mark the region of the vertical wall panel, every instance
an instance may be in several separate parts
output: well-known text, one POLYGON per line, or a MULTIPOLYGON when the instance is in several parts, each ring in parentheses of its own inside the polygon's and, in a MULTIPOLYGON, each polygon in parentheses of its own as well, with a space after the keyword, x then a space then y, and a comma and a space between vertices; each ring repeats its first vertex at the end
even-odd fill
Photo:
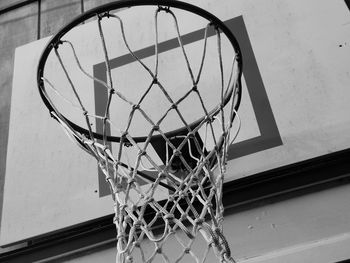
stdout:
POLYGON ((7 13, 0 16, 0 40, 1 38, 0 47, 0 221, 1 219, 1 212, 3 197, 3 190, 6 166, 6 159, 8 135, 9 124, 10 116, 11 98, 14 57, 15 48, 19 46, 35 40, 37 36, 37 4, 33 3, 7 13))
POLYGON ((104 4, 112 2, 109 0, 83 0, 84 2, 84 10, 86 11, 93 8, 97 7, 104 4))
POLYGON ((17 2, 18 1, 10 0, 1 0, 0 3, 0 9, 5 8, 17 2))
POLYGON ((53 0, 42 0, 41 3, 41 35, 40 33, 41 38, 54 34, 63 26, 72 20, 76 16, 81 13, 81 0, 59 0, 61 1, 53 0))

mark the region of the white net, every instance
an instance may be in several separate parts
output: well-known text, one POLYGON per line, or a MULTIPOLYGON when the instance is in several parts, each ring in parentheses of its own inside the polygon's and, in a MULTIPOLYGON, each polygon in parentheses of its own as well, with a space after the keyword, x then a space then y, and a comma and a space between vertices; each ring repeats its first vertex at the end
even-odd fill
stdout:
POLYGON ((122 17, 109 13, 98 14, 96 21, 105 61, 107 81, 99 79, 92 75, 82 66, 73 43, 68 40, 61 39, 54 48, 55 55, 67 79, 75 101, 62 95, 57 85, 43 75, 42 80, 48 88, 64 100, 79 110, 86 124, 86 134, 77 130, 54 106, 48 92, 44 90, 45 96, 54 109, 51 113, 60 123, 71 138, 96 159, 109 185, 114 203, 115 216, 114 221, 117 232, 117 262, 208 262, 211 253, 221 262, 235 262, 223 232, 223 215, 222 192, 227 156, 227 150, 237 135, 240 126, 231 134, 234 119, 239 119, 237 113, 241 89, 240 82, 241 70, 238 60, 238 50, 230 59, 229 74, 224 74, 221 40, 222 35, 218 27, 209 21, 203 32, 200 60, 196 75, 192 69, 181 35, 176 15, 170 7, 155 6, 155 46, 154 56, 155 66, 153 70, 132 51, 126 36, 122 17), (113 19, 118 22, 123 43, 133 58, 150 77, 151 81, 142 84, 144 93, 135 101, 130 99, 114 85, 110 60, 102 23, 103 19, 113 19), (191 80, 191 84, 183 94, 174 98, 158 73, 159 69, 158 17, 159 13, 164 13, 170 17, 173 22, 177 36, 179 50, 184 59, 186 71, 191 80), (93 114, 85 105, 60 52, 62 45, 70 49, 77 68, 90 79, 101 84, 106 90, 108 95, 105 102, 105 110, 103 115, 93 114), (200 82, 206 61, 208 33, 211 29, 215 31, 220 84, 216 87, 212 87, 214 94, 218 94, 218 101, 210 108, 206 105, 200 82), (131 109, 122 128, 111 119, 111 101, 121 102, 131 109), (146 103, 159 98, 150 98, 155 90, 163 95, 168 104, 167 108, 154 117, 146 109, 146 103), (197 102, 203 117, 193 121, 180 108, 188 100, 197 102), (164 123, 175 115, 181 124, 180 129, 171 132, 163 130, 164 123), (147 124, 142 132, 147 135, 141 138, 133 136, 132 126, 141 119, 147 124), (163 162, 159 163, 151 153, 155 144, 163 146, 163 162), (92 127, 93 120, 102 122, 102 131, 98 137, 92 127), (118 131, 118 140, 111 140, 110 133, 111 127, 118 131))

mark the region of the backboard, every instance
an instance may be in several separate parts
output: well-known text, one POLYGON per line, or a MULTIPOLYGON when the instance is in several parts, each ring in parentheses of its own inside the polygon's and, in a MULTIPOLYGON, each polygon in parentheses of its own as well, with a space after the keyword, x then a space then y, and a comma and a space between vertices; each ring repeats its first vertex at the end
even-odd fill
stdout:
MULTIPOLYGON (((274 1, 222 1, 218 2, 193 0, 189 2, 208 10, 225 22, 235 35, 241 47, 244 64, 243 97, 239 113, 242 121, 242 127, 236 142, 230 148, 226 182, 285 165, 347 148, 350 144, 350 123, 348 118, 349 106, 347 100, 350 94, 347 88, 350 84, 349 69, 349 28, 343 26, 347 21, 348 12, 341 1, 335 3, 290 1, 282 6, 274 1), (321 10, 315 13, 314 6, 321 10)), ((0 244, 8 244, 46 234, 110 214, 112 210, 108 187, 94 160, 69 141, 56 123, 50 119, 48 113, 39 96, 36 84, 36 67, 42 51, 49 38, 45 38, 20 47, 16 50, 4 198, 0 244)), ((72 42, 81 44, 82 49, 77 50, 82 65, 88 65, 87 71, 95 77, 104 78, 106 70, 95 20, 81 26, 70 37, 72 42), (97 41, 93 41, 93 36, 97 36, 97 41)), ((126 23, 126 34, 133 46, 146 63, 153 64, 146 59, 152 54, 153 33, 152 10, 141 9, 126 23)), ((124 45, 110 38, 106 45, 115 45, 114 53, 109 54, 113 73, 120 82, 129 81, 128 87, 138 88, 142 78, 146 78, 127 53, 124 45)), ((167 31, 168 21, 163 21, 161 42, 163 46, 161 59, 174 62, 165 77, 170 80, 178 79, 176 88, 183 88, 185 79, 179 77, 181 62, 173 47, 174 39, 172 24, 167 31)), ((197 62, 200 38, 197 32, 203 28, 201 21, 192 21, 185 15, 180 19, 181 33, 186 41, 186 48, 194 55, 189 60, 197 62)), ((87 103, 98 113, 105 95, 97 92, 97 83, 83 77, 71 66, 73 80, 84 84, 87 103)), ((219 80, 212 78, 215 63, 209 63, 204 80, 208 89, 207 101, 211 102, 210 86, 219 80)), ((154 147, 154 155, 162 164, 164 156, 163 150, 154 147)), ((150 102, 150 111, 156 113, 163 102, 150 102)), ((115 26, 106 24, 104 28, 106 35, 114 35, 115 26)), ((61 79, 63 73, 51 70, 51 78, 61 79)), ((71 101, 61 105, 62 111, 73 109, 71 101)), ((178 127, 178 122, 169 122, 169 130, 178 127)), ((134 129, 141 135, 144 122, 134 129)), ((116 107, 117 118, 123 118, 123 112, 116 107)), ((117 14, 125 17, 130 10, 124 10, 117 14)), ((68 66, 75 61, 64 60, 68 66)), ((193 105, 189 104, 185 108, 191 111, 193 105)), ((130 96, 135 94, 135 90, 129 89, 130 96)), ((209 45, 216 39, 210 36, 209 45)), ((193 111, 194 120, 199 116, 193 111)))

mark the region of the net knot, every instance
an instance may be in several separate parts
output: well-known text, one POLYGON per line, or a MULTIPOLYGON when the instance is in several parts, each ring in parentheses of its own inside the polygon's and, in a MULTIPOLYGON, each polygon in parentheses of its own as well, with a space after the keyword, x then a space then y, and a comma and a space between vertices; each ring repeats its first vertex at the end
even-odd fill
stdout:
POLYGON ((116 191, 115 189, 114 194, 117 194, 123 191, 124 189, 124 188, 122 184, 117 184, 116 187, 116 191))
POLYGON ((204 219, 200 218, 198 218, 194 220, 195 225, 202 225, 204 221, 204 219))
POLYGON ((181 214, 180 220, 183 221, 187 218, 187 214, 181 214))
MULTIPOLYGON (((181 190, 180 190, 178 194, 179 198, 183 199, 184 198, 188 196, 188 195, 187 191, 181 190)), ((186 187, 185 185, 184 188, 186 187)))
POLYGON ((173 154, 175 156, 180 156, 181 155, 181 151, 177 149, 176 149, 173 154))
POLYGON ((165 179, 167 178, 167 174, 163 171, 159 173, 158 176, 158 177, 160 180, 165 179))
POLYGON ((139 150, 139 153, 137 153, 141 156, 142 156, 146 155, 146 151, 144 150, 139 150))
POLYGON ((140 242, 138 241, 136 241, 133 243, 135 247, 140 247, 140 242))
POLYGON ((54 45, 53 43, 53 47, 57 50, 59 46, 59 45, 63 44, 63 41, 62 40, 58 40, 54 45))
POLYGON ((154 77, 152 81, 152 84, 158 84, 158 80, 157 77, 154 77))
POLYGON ((193 93, 194 92, 198 92, 198 88, 197 85, 194 85, 192 88, 193 93))
POLYGON ((220 149, 216 144, 213 148, 214 151, 218 153, 220 153, 220 149))
POLYGON ((84 116, 87 116, 88 115, 88 111, 84 110, 83 113, 84 116))
POLYGON ((195 132, 193 131, 189 133, 188 136, 189 139, 194 139, 195 137, 195 132))
POLYGON ((133 178, 129 178, 127 181, 128 184, 130 185, 135 183, 135 179, 133 178))
POLYGON ((138 207, 137 205, 132 205, 131 207, 131 211, 137 211, 138 207))
POLYGON ((226 103, 222 102, 220 104, 220 108, 222 111, 225 107, 225 104, 226 103))
POLYGON ((162 252, 162 248, 158 246, 156 249, 156 253, 161 254, 162 252))
POLYGON ((136 228, 141 228, 142 223, 141 220, 138 220, 134 222, 135 229, 136 228))
POLYGON ((158 218, 162 217, 162 212, 158 211, 157 213, 156 211, 156 216, 154 217, 158 218))
POLYGON ((223 222, 224 221, 224 217, 222 215, 218 215, 220 216, 217 216, 217 221, 219 222, 223 222))
POLYGON ((189 254, 191 250, 189 247, 186 247, 184 250, 185 255, 186 254, 189 254))
POLYGON ((123 233, 121 231, 117 236, 117 240, 122 239, 123 239, 127 236, 123 233))
POLYGON ((199 178, 197 174, 194 174, 192 177, 192 182, 193 184, 197 184, 199 182, 199 178))
POLYGON ((215 27, 214 28, 215 30, 219 28, 218 27, 213 21, 211 21, 209 22, 209 26, 215 27))
POLYGON ((98 14, 97 16, 99 20, 101 20, 105 17, 109 18, 110 16, 109 12, 106 12, 102 14, 98 14))
POLYGON ((132 223, 132 220, 130 216, 125 216, 124 218, 124 222, 123 223, 125 224, 132 223))
POLYGON ((135 104, 132 106, 133 110, 136 110, 140 108, 140 105, 136 104, 135 104))
POLYGON ((121 211, 126 210, 124 209, 128 206, 126 204, 122 204, 121 206, 120 204, 120 210, 123 210, 121 211))
POLYGON ((129 263, 133 263, 133 257, 129 255, 126 257, 126 262, 129 263))
POLYGON ((152 197, 148 197, 146 201, 146 203, 152 203, 154 200, 154 198, 152 197))
POLYGON ((158 131, 159 129, 159 125, 154 125, 153 127, 153 131, 158 131))
POLYGON ((164 220, 172 221, 174 219, 174 215, 172 214, 168 214, 164 216, 164 220))
POLYGON ((121 138, 121 142, 123 142, 123 144, 127 147, 128 147, 132 146, 132 144, 127 138, 128 132, 126 131, 122 133, 121 138))
POLYGON ((205 122, 210 123, 212 123, 214 120, 215 119, 210 116, 208 114, 205 118, 205 122))
POLYGON ((170 12, 170 7, 168 6, 160 6, 159 4, 158 8, 158 12, 162 11, 166 11, 164 12, 168 13, 170 12))

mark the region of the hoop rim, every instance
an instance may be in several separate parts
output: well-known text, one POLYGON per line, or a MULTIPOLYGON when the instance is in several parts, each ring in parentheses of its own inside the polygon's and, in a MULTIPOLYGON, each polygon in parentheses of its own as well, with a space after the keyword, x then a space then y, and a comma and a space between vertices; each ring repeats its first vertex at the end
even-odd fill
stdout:
MULTIPOLYGON (((66 123, 70 125, 73 130, 90 137, 90 133, 88 130, 74 123, 57 111, 45 94, 45 84, 43 80, 44 68, 49 55, 64 35, 66 35, 70 30, 89 19, 97 16, 98 15, 105 14, 111 11, 129 7, 142 6, 160 6, 171 7, 184 10, 200 16, 204 18, 214 25, 224 33, 232 45, 236 53, 237 58, 236 59, 239 70, 237 79, 238 83, 237 101, 234 108, 237 111, 240 105, 242 92, 241 85, 242 65, 243 67, 241 50, 237 40, 231 31, 219 18, 207 11, 197 6, 185 2, 174 0, 121 0, 106 4, 105 4, 90 10, 78 16, 58 31, 49 41, 41 54, 37 68, 37 83, 40 95, 44 103, 48 109, 52 117, 57 120, 58 116, 62 117, 66 123)), ((178 135, 187 130, 186 126, 165 133, 166 136, 171 137, 178 135)), ((121 137, 117 136, 107 135, 106 140, 110 142, 120 142, 121 137)), ((205 117, 205 116, 188 125, 191 129, 197 126, 205 117)), ((132 138, 137 142, 144 142, 148 136, 141 136, 132 138)), ((92 135, 97 139, 103 139, 102 133, 92 132, 92 135)), ((228 103, 229 99, 232 94, 233 90, 224 98, 224 104, 228 103)), ((218 105, 209 113, 212 114, 220 110, 220 105, 218 105)), ((162 135, 154 135, 152 138, 160 137, 162 135)), ((234 113, 233 118, 236 117, 234 113)))

